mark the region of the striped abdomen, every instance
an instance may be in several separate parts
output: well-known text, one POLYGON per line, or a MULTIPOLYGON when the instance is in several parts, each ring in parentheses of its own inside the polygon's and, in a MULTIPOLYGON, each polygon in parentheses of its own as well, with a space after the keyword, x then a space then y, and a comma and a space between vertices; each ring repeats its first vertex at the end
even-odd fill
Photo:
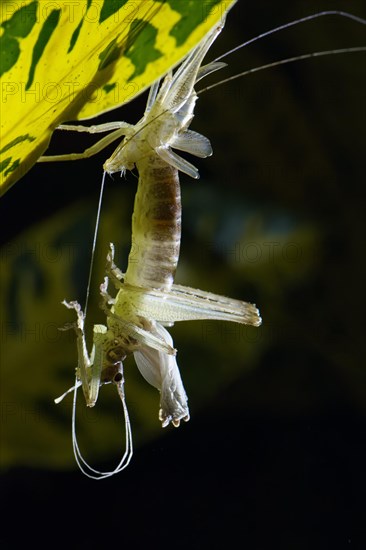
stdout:
POLYGON ((170 290, 173 283, 179 256, 181 233, 181 204, 180 187, 177 169, 169 165, 156 154, 151 154, 138 162, 139 180, 135 201, 132 222, 132 244, 124 283, 140 287, 170 290))

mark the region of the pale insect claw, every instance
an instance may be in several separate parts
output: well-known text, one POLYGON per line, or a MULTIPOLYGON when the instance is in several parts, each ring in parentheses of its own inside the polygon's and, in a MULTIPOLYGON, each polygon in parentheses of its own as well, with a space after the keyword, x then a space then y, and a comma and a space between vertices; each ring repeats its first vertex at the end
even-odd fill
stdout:
POLYGON ((63 299, 62 304, 69 309, 74 309, 77 315, 77 320, 78 328, 82 328, 83 330, 85 317, 80 305, 77 301, 73 301, 69 302, 63 299))
POLYGON ((106 270, 107 274, 112 274, 116 279, 120 280, 124 278, 124 273, 118 268, 114 262, 114 252, 115 250, 114 245, 111 241, 109 244, 109 250, 107 254, 106 270))
POLYGON ((112 271, 107 268, 106 270, 107 276, 111 281, 116 289, 120 289, 123 284, 124 273, 120 270, 116 270, 112 268, 112 271))
POLYGON ((75 330, 76 334, 83 334, 84 328, 84 324, 85 316, 82 310, 80 305, 77 301, 73 301, 69 302, 64 299, 61 303, 69 309, 75 310, 77 317, 77 321, 75 322, 65 324, 64 327, 60 327, 59 330, 64 331, 71 329, 75 330))
MULTIPOLYGON (((170 416, 165 416, 164 410, 160 409, 159 412, 159 419, 162 423, 162 428, 163 428, 167 427, 170 423, 171 422, 174 427, 177 428, 181 425, 180 424, 181 419, 178 420, 174 419, 170 416)), ((182 418, 183 422, 188 422, 190 419, 190 417, 188 413, 186 416, 182 418)))
POLYGON ((76 321, 74 322, 69 322, 64 324, 63 326, 59 327, 58 328, 59 331, 77 330, 77 325, 76 321))
POLYGON ((107 292, 108 288, 109 280, 107 276, 104 278, 104 282, 100 284, 100 294, 102 298, 103 302, 103 306, 107 307, 108 305, 112 305, 115 303, 115 299, 111 297, 109 293, 107 292))

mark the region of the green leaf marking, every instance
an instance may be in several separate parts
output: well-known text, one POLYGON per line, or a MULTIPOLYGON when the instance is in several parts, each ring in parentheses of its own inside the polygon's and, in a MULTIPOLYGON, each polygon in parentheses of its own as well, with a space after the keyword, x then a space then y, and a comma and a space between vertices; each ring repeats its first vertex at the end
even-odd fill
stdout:
POLYGON ((119 11, 121 7, 122 7, 130 0, 104 0, 100 15, 99 22, 100 24, 112 15, 119 11))
POLYGON ((19 143, 24 142, 22 141, 27 141, 31 142, 35 140, 36 138, 28 134, 24 134, 19 136, 10 142, 0 149, 0 154, 5 152, 7 151, 19 143))
POLYGON ((4 29, 4 33, 0 38, 0 77, 6 72, 10 70, 16 63, 20 54, 20 48, 18 38, 25 38, 31 31, 37 19, 37 12, 38 2, 35 1, 30 4, 19 9, 7 20, 0 25, 4 29))
POLYGON ((84 15, 75 29, 70 40, 69 48, 67 53, 70 53, 73 49, 76 43, 86 15, 92 2, 92 0, 87 0, 87 5, 85 10, 84 11, 84 15))
POLYGON ((0 24, 4 29, 6 34, 14 37, 18 37, 25 38, 29 34, 37 20, 37 13, 38 1, 35 1, 28 5, 29 6, 24 6, 15 12, 11 17, 11 18, 0 24))
POLYGON ((32 85, 37 65, 48 42, 51 36, 58 24, 61 13, 61 9, 58 9, 51 12, 45 21, 41 29, 37 40, 33 50, 32 59, 28 80, 26 87, 27 91, 32 85))
POLYGON ((195 29, 200 24, 208 17, 211 12, 221 0, 206 0, 201 3, 200 7, 197 6, 197 0, 167 0, 167 2, 173 10, 181 14, 181 18, 173 28, 170 33, 176 40, 177 46, 181 46, 195 29))
POLYGON ((132 62, 135 67, 134 73, 129 77, 128 81, 144 73, 149 62, 150 63, 163 56, 161 51, 153 47, 159 30, 145 21, 137 19, 132 22, 127 39, 125 55, 132 62), (143 33, 140 33, 141 26, 143 29, 143 33), (136 32, 138 28, 140 32, 136 32))

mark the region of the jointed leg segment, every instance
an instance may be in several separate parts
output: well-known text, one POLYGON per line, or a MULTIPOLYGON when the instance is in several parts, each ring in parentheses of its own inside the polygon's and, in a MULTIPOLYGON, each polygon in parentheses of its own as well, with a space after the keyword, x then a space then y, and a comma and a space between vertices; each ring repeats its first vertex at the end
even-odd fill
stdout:
POLYGON ((94 133, 110 131, 114 129, 111 133, 104 137, 81 153, 73 153, 58 155, 41 156, 38 160, 38 162, 46 162, 65 161, 86 159, 100 152, 111 143, 125 135, 127 130, 132 126, 123 122, 114 123, 109 123, 87 127, 88 126, 61 125, 56 129, 94 133))

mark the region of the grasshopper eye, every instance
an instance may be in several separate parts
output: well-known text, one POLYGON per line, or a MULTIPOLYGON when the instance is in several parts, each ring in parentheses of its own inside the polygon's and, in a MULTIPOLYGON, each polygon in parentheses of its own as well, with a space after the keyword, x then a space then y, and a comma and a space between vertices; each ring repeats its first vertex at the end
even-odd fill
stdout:
POLYGON ((121 361, 119 361, 112 365, 110 365, 104 368, 101 374, 101 375, 100 379, 102 384, 106 384, 114 382, 115 383, 119 383, 123 378, 122 370, 123 366, 121 361))
POLYGON ((119 372, 115 374, 114 379, 113 379, 115 383, 116 383, 120 382, 123 378, 122 374, 123 373, 119 372))

